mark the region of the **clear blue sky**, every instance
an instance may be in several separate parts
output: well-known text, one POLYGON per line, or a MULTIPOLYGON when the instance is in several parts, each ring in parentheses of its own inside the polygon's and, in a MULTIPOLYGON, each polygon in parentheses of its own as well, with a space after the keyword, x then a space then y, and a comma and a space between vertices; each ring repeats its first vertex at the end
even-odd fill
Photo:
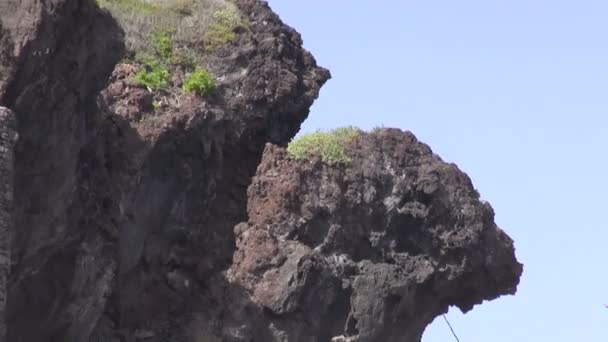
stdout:
MULTIPOLYGON (((518 258, 526 265, 518 294, 485 303, 466 315, 452 308, 448 316, 462 342, 567 341, 608 341, 608 290, 608 85, 608 0, 471 0, 449 1, 424 0, 346 1, 314 0, 270 0, 269 5, 303 35, 305 45, 316 57, 318 62, 332 71, 333 79, 326 84, 302 131, 353 124, 365 129, 381 125, 410 130, 446 160, 457 163, 470 176, 483 197, 495 207, 497 223, 515 240, 518 258)), ((442 319, 437 319, 425 332, 423 342, 445 342, 454 340, 442 319)))

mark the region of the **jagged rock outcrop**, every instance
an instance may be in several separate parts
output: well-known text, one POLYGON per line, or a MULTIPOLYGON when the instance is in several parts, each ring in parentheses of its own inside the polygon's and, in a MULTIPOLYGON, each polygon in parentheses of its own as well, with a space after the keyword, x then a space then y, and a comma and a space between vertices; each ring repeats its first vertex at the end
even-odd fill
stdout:
MULTIPOLYGON (((214 285, 208 280, 229 266, 234 247, 233 225, 246 218, 246 190, 267 141, 284 144, 297 132, 322 84, 330 77, 327 71, 316 66, 313 57, 302 49, 299 34, 284 24, 262 1, 240 1, 238 7, 249 20, 249 28, 235 41, 207 56, 207 66, 219 80, 217 96, 208 100, 184 93, 178 104, 143 120, 132 120, 119 106, 147 96, 143 87, 129 84, 129 65, 119 65, 109 77, 114 65, 123 54, 122 31, 108 13, 99 10, 92 1, 45 1, 1 2, 2 50, 1 104, 14 110, 20 138, 16 148, 15 213, 16 224, 8 308, 8 335, 10 341, 69 341, 134 339, 148 335, 155 341, 185 341, 193 338, 186 328, 212 296, 203 290, 214 285), (95 102, 100 88, 110 82, 102 93, 99 109, 95 102), (185 293, 179 286, 187 281, 190 285, 185 293)), ((148 109, 136 106, 140 116, 148 109)))
POLYGON ((120 248, 118 289, 96 334, 100 336, 113 335, 117 325, 152 336, 155 341, 188 341, 201 338, 190 327, 208 313, 217 295, 210 290, 222 288, 224 280, 220 273, 230 265, 235 245, 231 227, 246 218, 246 190, 259 162, 266 142, 286 144, 297 132, 321 86, 329 77, 328 71, 317 66, 311 55, 302 49, 301 37, 293 30, 282 24, 278 17, 260 1, 240 1, 239 9, 249 22, 249 30, 241 33, 238 40, 217 50, 206 58, 206 66, 218 79, 216 96, 208 99, 175 91, 169 105, 154 110, 145 98, 146 89, 132 82, 134 70, 129 64, 121 64, 115 69, 109 85, 102 95, 115 134, 109 142, 119 155, 119 177, 123 182, 119 190, 117 236, 120 248))
POLYGON ((80 179, 81 151, 90 140, 90 128, 96 111, 95 95, 104 85, 110 72, 122 53, 121 32, 110 16, 99 11, 93 1, 43 1, 35 0, 19 1, 7 0, 0 2, 0 17, 3 43, 1 57, 4 66, 0 79, 0 105, 10 108, 15 114, 17 131, 19 138, 15 147, 14 180, 14 228, 11 247, 12 269, 9 284, 6 317, 8 335, 6 341, 81 341, 95 323, 96 316, 103 310, 108 289, 98 285, 113 273, 112 257, 103 256, 106 240, 100 236, 97 227, 86 223, 87 210, 80 196, 83 184, 80 179), (91 250, 86 249, 87 243, 92 245, 91 250))
POLYGON ((413 134, 391 128, 360 135, 347 149, 353 160, 350 166, 329 166, 319 160, 301 161, 290 159, 285 149, 269 145, 249 190, 249 221, 236 226, 237 250, 229 275, 232 282, 247 289, 252 302, 263 308, 258 314, 264 317, 255 324, 266 327, 275 341, 419 341, 424 329, 435 317, 454 305, 466 312, 477 303, 515 292, 522 269, 515 257, 512 240, 495 225, 493 207, 480 199, 469 178, 454 165, 443 162, 429 147, 417 141, 413 134))
MULTIPOLYGON (((225 341, 320 341, 337 338, 365 341, 417 338, 428 321, 452 304, 467 310, 475 303, 514 291, 521 268, 514 259, 511 241, 493 224, 491 207, 480 202, 465 175, 442 162, 410 135, 392 131, 361 137, 351 148, 353 168, 329 167, 320 162, 293 162, 280 147, 268 147, 260 166, 266 143, 283 146, 295 135, 324 83, 331 77, 302 46, 300 35, 281 21, 262 0, 240 0, 236 6, 248 24, 230 41, 204 54, 205 67, 215 76, 217 89, 213 96, 203 97, 181 91, 185 70, 175 69, 171 89, 153 92, 133 80, 142 66, 132 61, 116 64, 126 54, 124 31, 109 12, 101 10, 93 0, 6 0, 0 2, 0 107, 0 154, 1 189, 0 208, 0 247, 11 246, 10 274, 5 289, 8 300, 4 308, 8 342, 225 341)), ((8 272, 8 260, 0 259, 0 278, 8 272)))

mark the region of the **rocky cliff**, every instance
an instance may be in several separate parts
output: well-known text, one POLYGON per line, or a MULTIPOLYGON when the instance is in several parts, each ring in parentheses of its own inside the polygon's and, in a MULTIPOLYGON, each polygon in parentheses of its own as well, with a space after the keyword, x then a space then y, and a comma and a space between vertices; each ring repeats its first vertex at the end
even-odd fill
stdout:
POLYGON ((113 0, 5 0, 0 3, 0 185, 0 300, 0 313, 6 328, 6 342, 150 341, 418 341, 426 324, 453 304, 466 311, 482 301, 515 292, 522 268, 515 258, 512 241, 494 224, 492 207, 481 201, 466 175, 441 159, 411 134, 393 129, 361 134, 346 147, 353 161, 348 165, 329 165, 320 159, 294 160, 283 148, 298 131, 319 91, 330 76, 303 47, 299 34, 284 24, 261 0, 152 2, 113 0), (187 92, 188 77, 201 69, 214 78, 209 92, 187 92), (157 44, 146 48, 139 36, 148 30, 157 36, 143 36, 157 44), (170 18, 178 18, 179 26, 166 28, 170 18), (160 21, 165 32, 152 31, 160 21), (123 13, 139 13, 142 17, 125 17, 123 13), (200 36, 197 25, 206 27, 200 36))

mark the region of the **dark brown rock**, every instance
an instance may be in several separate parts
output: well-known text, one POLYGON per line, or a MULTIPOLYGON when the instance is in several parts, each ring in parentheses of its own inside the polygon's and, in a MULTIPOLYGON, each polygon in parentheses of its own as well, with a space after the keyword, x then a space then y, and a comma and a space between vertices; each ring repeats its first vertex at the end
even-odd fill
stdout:
POLYGON ((0 180, 0 221, 0 341, 6 341, 6 327, 5 322, 6 318, 7 290, 7 285, 11 267, 11 238, 15 229, 14 224, 14 203, 13 184, 15 176, 14 171, 14 149, 17 137, 16 128, 16 122, 14 113, 6 108, 0 106, 0 180))
POLYGON ((211 280, 229 265, 234 249, 233 225, 246 218, 246 190, 267 141, 284 144, 297 132, 319 90, 329 76, 301 46, 301 38, 260 1, 243 1, 238 4, 251 26, 238 40, 207 57, 208 67, 218 78, 218 92, 210 101, 187 94, 160 99, 160 112, 154 113, 152 94, 132 81, 135 69, 121 63, 107 81, 112 67, 122 55, 121 32, 114 21, 88 1, 57 1, 50 3, 32 0, 20 3, 12 1, 2 2, 2 103, 17 114, 20 139, 16 149, 16 217, 18 224, 13 259, 15 266, 8 309, 9 336, 12 341, 82 341, 92 334, 99 339, 112 339, 119 332, 125 339, 135 338, 137 331, 152 331, 156 341, 188 339, 186 328, 213 297, 202 289, 215 286, 211 280), (98 90, 107 82, 109 87, 102 92, 100 109, 95 106, 98 90), (181 279, 192 279, 192 286, 184 287, 181 279))
POLYGON ((249 27, 239 32, 238 39, 205 56, 205 65, 216 78, 217 91, 206 98, 179 90, 185 70, 177 68, 170 89, 152 92, 133 81, 137 64, 115 64, 124 55, 123 32, 109 14, 98 9, 92 0, 8 0, 0 2, 0 107, 0 118, 15 118, 15 129, 1 120, 3 130, 19 136, 16 145, 2 144, 4 155, 14 157, 14 163, 0 161, 0 170, 11 170, 15 180, 3 176, 1 188, 14 190, 13 200, 0 211, 9 221, 10 239, 0 235, 0 245, 10 244, 12 269, 5 288, 8 300, 5 306, 8 342, 152 341, 325 341, 342 335, 366 341, 416 338, 429 320, 452 304, 467 310, 479 301, 514 291, 520 269, 513 256, 510 239, 494 226, 490 206, 481 203, 465 175, 445 164, 410 135, 392 131, 367 136, 352 147, 355 168, 330 168, 319 162, 293 162, 279 147, 269 147, 260 166, 263 151, 268 142, 283 146, 295 135, 329 75, 303 47, 300 35, 281 21, 262 0, 241 0, 237 4, 249 27), (372 307, 377 311, 371 316, 363 313, 372 307), (407 324, 395 323, 405 316, 407 324))
MULTIPOLYGON (((131 141, 143 141, 124 155, 127 177, 116 200, 123 213, 118 220, 119 262, 119 284, 106 313, 112 321, 129 331, 147 329, 155 333, 151 341, 187 341, 192 334, 191 322, 201 319, 217 321, 226 314, 227 307, 207 308, 208 303, 223 300, 210 291, 225 291, 225 281, 221 275, 230 265, 235 246, 232 229, 235 224, 246 219, 246 190, 255 171, 266 143, 286 144, 298 131, 321 87, 330 76, 328 71, 317 66, 313 57, 303 49, 299 34, 283 24, 264 2, 256 1, 241 1, 238 6, 249 22, 249 30, 240 34, 237 41, 217 49, 215 53, 206 57, 207 67, 217 79, 217 92, 209 98, 183 93, 176 84, 164 91, 155 93, 155 100, 159 105, 154 111, 133 104, 141 103, 139 94, 147 90, 131 81, 136 70, 124 64, 118 65, 110 79, 110 86, 102 92, 103 106, 114 122, 123 122, 133 130, 123 130, 123 137, 116 137, 119 142, 132 135, 131 141), (189 291, 184 291, 175 280, 176 275, 189 279, 189 291), (155 301, 154 309, 146 304, 155 301)), ((209 327, 208 336, 221 335, 222 323, 209 327)), ((112 335, 112 329, 100 329, 94 333, 101 336, 112 335)))
POLYGON ((331 167, 319 161, 293 161, 282 148, 269 145, 249 190, 249 222, 236 226, 237 250, 229 275, 231 282, 247 289, 251 301, 259 305, 263 323, 271 330, 275 341, 327 341, 332 340, 373 341, 419 341, 426 325, 453 304, 465 312, 476 305, 504 294, 514 294, 523 266, 516 261, 512 240, 494 224, 494 212, 489 204, 480 200, 468 177, 455 166, 444 162, 410 133, 387 129, 359 136, 348 149, 353 158, 351 167, 331 167))
MULTIPOLYGON (((9 341, 81 341, 87 337, 104 308, 106 295, 111 292, 111 282, 115 266, 112 249, 106 247, 107 241, 98 234, 97 225, 88 224, 81 218, 87 205, 79 195, 85 184, 81 180, 82 161, 80 152, 91 138, 90 126, 96 115, 95 95, 104 85, 111 70, 122 53, 121 32, 110 16, 100 11, 91 0, 79 1, 64 0, 44 1, 35 0, 19 1, 8 0, 0 2, 2 73, 0 77, 0 104, 11 109, 15 114, 19 139, 15 147, 14 214, 16 228, 12 233, 12 273, 8 286, 7 321, 9 341)), ((90 213, 89 220, 94 220, 94 214, 90 213)))

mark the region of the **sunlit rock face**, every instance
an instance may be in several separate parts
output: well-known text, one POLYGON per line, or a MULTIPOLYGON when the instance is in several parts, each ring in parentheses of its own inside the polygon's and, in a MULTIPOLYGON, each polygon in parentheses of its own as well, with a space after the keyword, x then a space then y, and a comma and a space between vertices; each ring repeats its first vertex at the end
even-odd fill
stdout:
MULTIPOLYGON (((261 341, 417 341, 427 323, 453 304, 466 311, 483 300, 514 292, 522 269, 514 256, 512 241, 494 224, 492 207, 480 201, 468 177, 406 132, 388 129, 360 135, 347 148, 353 163, 332 167, 317 159, 295 161, 282 149, 298 131, 329 75, 302 46, 301 35, 280 21, 263 0, 213 1, 214 9, 230 3, 245 23, 230 33, 230 39, 212 48, 187 43, 214 78, 216 89, 211 97, 187 93, 181 88, 188 71, 179 63, 170 66, 171 77, 165 89, 151 89, 136 81, 136 76, 145 66, 128 47, 125 29, 110 12, 90 0, 0 0, 0 300, 0 323, 6 327, 6 342, 146 341, 150 342, 261 341)), ((185 16, 184 6, 206 0, 178 0, 185 16)))
POLYGON ((262 307, 263 323, 275 341, 419 341, 424 329, 435 317, 454 305, 466 312, 484 300, 515 292, 523 266, 515 259, 513 242, 494 222, 494 211, 488 203, 481 201, 469 178, 454 165, 445 163, 411 133, 392 128, 361 134, 347 149, 353 160, 348 166, 329 166, 319 160, 297 161, 290 158, 284 149, 269 144, 249 190, 248 221, 236 226, 237 250, 229 273, 231 282, 247 289, 252 302, 262 307))

